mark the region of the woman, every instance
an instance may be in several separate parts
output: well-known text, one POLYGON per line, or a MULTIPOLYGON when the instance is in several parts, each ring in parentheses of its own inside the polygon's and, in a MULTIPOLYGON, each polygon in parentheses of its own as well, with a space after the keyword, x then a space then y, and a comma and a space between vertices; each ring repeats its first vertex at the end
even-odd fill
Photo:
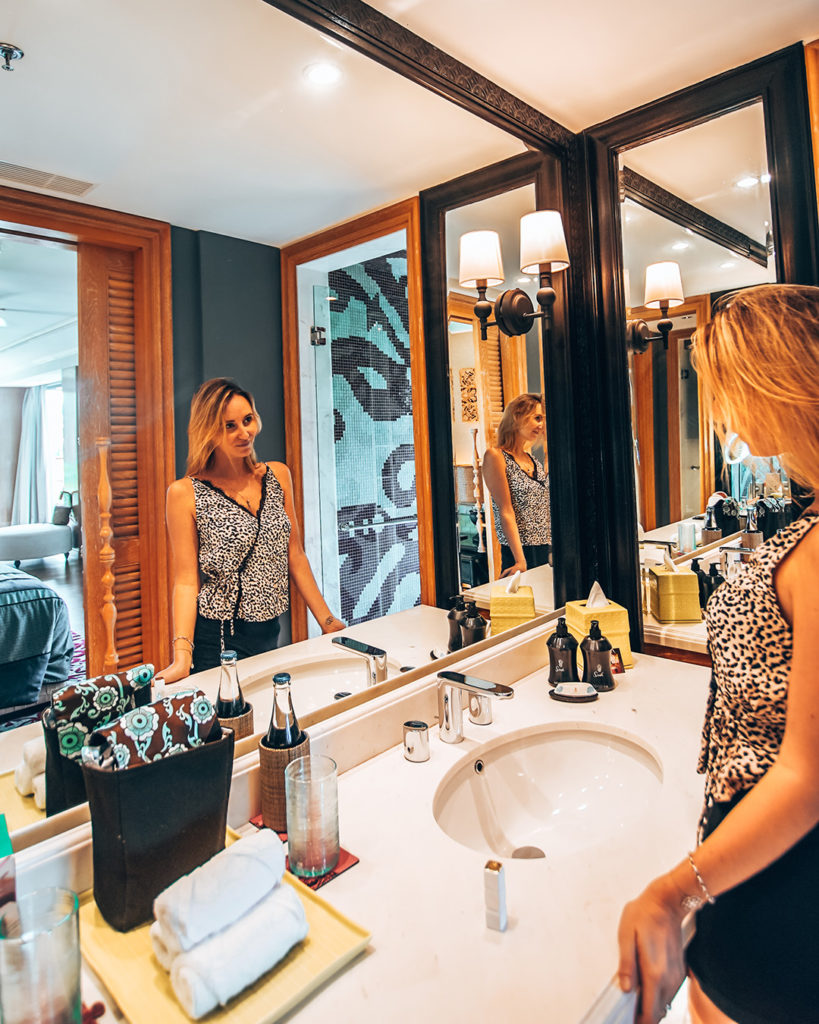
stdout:
POLYGON ((679 927, 687 909, 697 909, 696 935, 687 952, 693 1022, 736 1021, 740 1024, 796 1024, 819 1019, 819 827, 819 693, 817 689, 815 645, 819 626, 819 497, 819 288, 767 284, 727 296, 708 328, 697 332, 696 367, 705 389, 713 394, 716 419, 745 439, 755 454, 782 453, 789 474, 814 492, 814 502, 803 516, 760 547, 744 573, 716 589, 706 608, 713 673, 698 769, 705 774, 706 801, 698 847, 624 908, 619 927, 619 979, 623 990, 640 989, 639 1023, 659 1021, 686 971, 679 927))
POLYGON ((498 446, 486 449, 483 462, 483 476, 491 495, 496 532, 501 545, 502 563, 501 578, 549 562, 551 542, 549 483, 546 469, 528 450, 544 436, 545 420, 541 396, 525 392, 512 400, 505 408, 498 427, 498 446))
POLYGON ((204 383, 193 398, 188 432, 189 446, 186 477, 172 483, 167 492, 167 522, 174 562, 173 608, 173 662, 160 674, 167 684, 218 664, 221 651, 227 647, 245 657, 276 648, 279 631, 278 617, 288 608, 288 582, 291 578, 325 633, 344 629, 344 624, 332 614, 317 586, 304 551, 295 514, 290 472, 282 462, 259 463, 253 445, 262 424, 251 395, 229 379, 217 378, 204 383))

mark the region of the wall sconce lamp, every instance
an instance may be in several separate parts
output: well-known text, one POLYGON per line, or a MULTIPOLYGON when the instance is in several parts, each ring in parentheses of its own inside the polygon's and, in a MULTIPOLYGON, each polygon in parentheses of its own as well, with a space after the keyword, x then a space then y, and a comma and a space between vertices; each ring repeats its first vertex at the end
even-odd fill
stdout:
POLYGON ((552 284, 552 273, 566 270, 570 264, 560 213, 556 211, 536 211, 521 218, 520 231, 520 270, 526 274, 538 273, 540 286, 536 297, 540 312, 536 312, 527 293, 517 288, 504 291, 493 305, 486 297, 486 288, 504 283, 500 241, 497 232, 486 230, 468 232, 460 238, 459 283, 464 287, 477 289, 479 298, 473 309, 480 324, 481 339, 486 340, 488 326, 497 326, 505 335, 514 336, 528 333, 536 319, 543 319, 545 331, 550 331, 552 310, 556 297, 552 284), (488 320, 494 311, 495 320, 488 320))
POLYGON ((659 309, 663 317, 656 324, 659 334, 653 334, 644 320, 628 320, 627 325, 627 341, 630 350, 640 353, 646 351, 649 342, 662 338, 666 351, 668 347, 668 336, 672 327, 672 322, 668 315, 669 309, 683 304, 684 298, 679 264, 674 261, 665 261, 652 264, 646 267, 644 305, 649 308, 659 309))

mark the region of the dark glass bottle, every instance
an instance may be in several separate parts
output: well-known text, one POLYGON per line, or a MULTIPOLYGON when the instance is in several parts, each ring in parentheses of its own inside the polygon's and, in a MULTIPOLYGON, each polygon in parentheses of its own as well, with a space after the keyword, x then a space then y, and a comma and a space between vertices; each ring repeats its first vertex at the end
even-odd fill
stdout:
POLYGON ((486 620, 480 615, 475 601, 468 601, 466 604, 466 615, 461 621, 460 626, 462 637, 462 646, 466 647, 484 639, 486 634, 486 620))
POLYGON ((611 668, 611 654, 612 646, 608 639, 602 635, 597 620, 591 620, 589 634, 582 642, 580 646, 583 653, 584 663, 583 682, 591 683, 598 692, 606 692, 614 689, 615 683, 611 668))
POLYGON ((550 659, 549 678, 549 684, 554 686, 559 683, 580 682, 577 667, 577 642, 568 630, 565 618, 559 617, 555 632, 549 637, 547 644, 550 659))
POLYGON ((461 649, 463 645, 463 640, 461 630, 461 621, 467 617, 466 606, 462 595, 458 595, 450 599, 452 603, 452 607, 448 615, 449 627, 449 637, 448 650, 450 653, 461 649))
POLYGON ((725 578, 721 574, 719 567, 716 563, 712 563, 707 577, 708 599, 721 584, 725 582, 725 578))
POLYGON ((691 568, 695 573, 697 577, 699 602, 701 608, 704 608, 710 593, 707 574, 703 569, 701 565, 700 559, 696 558, 691 561, 691 568))
POLYGON ((216 714, 220 719, 235 718, 240 716, 246 711, 246 706, 239 681, 236 652, 227 650, 221 653, 220 660, 220 674, 218 694, 215 706, 216 714))
POLYGON ((265 740, 266 746, 275 749, 283 749, 297 746, 305 739, 305 735, 300 728, 293 708, 290 690, 290 684, 291 678, 289 673, 281 672, 273 676, 274 690, 274 700, 269 728, 265 740))

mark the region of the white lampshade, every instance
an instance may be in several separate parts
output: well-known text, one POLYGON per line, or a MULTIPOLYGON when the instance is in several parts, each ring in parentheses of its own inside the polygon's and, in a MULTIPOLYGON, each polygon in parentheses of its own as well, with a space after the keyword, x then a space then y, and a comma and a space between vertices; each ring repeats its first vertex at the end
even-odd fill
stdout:
POLYGON ((559 211, 538 211, 522 216, 520 224, 520 248, 521 272, 529 274, 538 273, 542 264, 550 265, 553 272, 566 270, 570 264, 561 217, 559 211))
POLYGON ((662 304, 667 302, 669 308, 681 305, 684 301, 684 296, 679 265, 676 261, 665 261, 652 264, 646 267, 644 306, 651 308, 659 308, 662 304))
POLYGON ((489 230, 478 230, 465 233, 460 239, 459 284, 465 287, 476 288, 478 280, 485 282, 486 286, 495 286, 501 284, 504 280, 499 233, 489 230))

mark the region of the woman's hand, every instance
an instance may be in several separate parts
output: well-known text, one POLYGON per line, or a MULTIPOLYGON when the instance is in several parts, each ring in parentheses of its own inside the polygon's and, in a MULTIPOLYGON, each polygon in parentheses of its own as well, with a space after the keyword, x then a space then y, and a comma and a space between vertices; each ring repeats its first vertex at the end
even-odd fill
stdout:
POLYGON ((526 571, 527 567, 525 562, 516 562, 515 564, 502 572, 499 578, 502 579, 512 575, 518 571, 522 572, 526 571))
POLYGON ((346 624, 341 620, 333 616, 331 616, 322 623, 322 633, 324 634, 338 632, 346 628, 346 624))
POLYGON ((680 987, 686 973, 683 951, 681 924, 685 912, 681 906, 681 892, 668 874, 654 880, 637 898, 626 905, 622 913, 618 930, 620 956, 618 968, 620 987, 624 991, 640 990, 635 1024, 655 1024, 665 1016, 667 1007, 680 987))
POLYGON ((191 667, 191 659, 190 655, 185 654, 183 655, 178 655, 171 664, 157 674, 154 680, 155 684, 170 684, 176 682, 189 676, 191 667))

